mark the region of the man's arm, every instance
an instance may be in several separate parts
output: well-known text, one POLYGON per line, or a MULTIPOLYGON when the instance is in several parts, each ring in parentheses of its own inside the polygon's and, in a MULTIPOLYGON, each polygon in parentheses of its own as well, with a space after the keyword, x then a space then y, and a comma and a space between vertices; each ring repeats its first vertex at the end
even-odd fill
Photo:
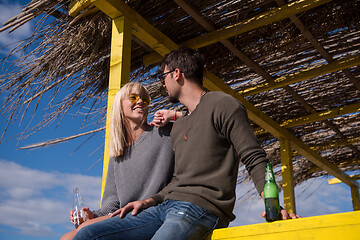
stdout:
POLYGON ((242 104, 237 100, 230 96, 226 96, 216 105, 215 116, 217 116, 216 125, 219 129, 222 135, 224 135, 233 146, 238 157, 245 166, 254 183, 259 195, 263 190, 264 185, 265 167, 268 160, 265 152, 259 143, 250 125, 246 110, 242 104))
MULTIPOLYGON (((265 183, 264 175, 265 177, 265 166, 268 159, 265 152, 258 142, 258 141, 249 123, 246 111, 241 103, 234 99, 224 99, 219 106, 221 110, 219 115, 222 122, 222 126, 221 131, 229 140, 233 145, 237 153, 240 160, 245 164, 246 168, 254 183, 258 192, 264 200, 263 188, 265 183), (228 101, 232 101, 231 105, 228 101), (225 106, 229 106, 226 109, 225 106)), ((288 219, 299 218, 300 216, 293 213, 289 213, 283 208, 281 212, 283 220, 288 219)), ((262 217, 266 217, 265 211, 261 212, 262 217)))

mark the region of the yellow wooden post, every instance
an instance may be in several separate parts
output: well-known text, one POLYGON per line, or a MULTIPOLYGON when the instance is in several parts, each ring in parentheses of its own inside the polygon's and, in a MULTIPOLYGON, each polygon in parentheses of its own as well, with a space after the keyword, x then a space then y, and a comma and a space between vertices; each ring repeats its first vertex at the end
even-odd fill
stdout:
POLYGON ((288 139, 281 138, 280 141, 281 163, 281 167, 283 184, 284 206, 287 211, 291 213, 296 213, 295 197, 294 192, 293 170, 292 159, 292 151, 291 147, 290 142, 288 139))
POLYGON ((359 188, 355 187, 351 187, 351 193, 352 199, 353 209, 354 211, 359 210, 360 210, 360 203, 359 192, 359 188))
POLYGON ((105 147, 104 152, 103 175, 102 182, 101 201, 102 199, 107 175, 107 173, 110 153, 109 148, 109 140, 111 121, 111 111, 114 98, 118 90, 125 84, 129 81, 130 75, 131 53, 131 41, 132 37, 131 28, 131 23, 125 16, 121 16, 112 20, 112 34, 111 47, 110 64, 109 85, 108 94, 107 115, 106 124, 105 147))

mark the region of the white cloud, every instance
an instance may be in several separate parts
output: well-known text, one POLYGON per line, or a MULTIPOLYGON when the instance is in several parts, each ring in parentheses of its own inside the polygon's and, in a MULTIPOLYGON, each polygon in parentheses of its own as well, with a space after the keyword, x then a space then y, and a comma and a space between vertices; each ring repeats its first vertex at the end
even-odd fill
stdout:
MULTIPOLYGON (((2 54, 7 55, 12 48, 15 46, 10 46, 3 48, 3 47, 8 45, 19 41, 22 40, 31 35, 33 26, 31 22, 32 21, 28 22, 11 33, 9 33, 7 29, 6 31, 0 33, 0 54, 2 54)), ((8 20, 15 16, 19 13, 21 12, 21 8, 22 6, 18 3, 10 3, 6 2, 4 3, 0 3, 0 27, 3 27, 3 23, 8 20)))
POLYGON ((50 236, 55 234, 53 228, 56 225, 70 226, 69 219, 69 212, 72 206, 72 190, 75 186, 79 188, 83 198, 84 204, 92 209, 98 209, 100 200, 101 178, 76 174, 67 174, 56 172, 45 172, 25 167, 11 161, 0 160, 0 211, 1 213, 0 224, 17 229, 19 234, 37 236, 50 236))

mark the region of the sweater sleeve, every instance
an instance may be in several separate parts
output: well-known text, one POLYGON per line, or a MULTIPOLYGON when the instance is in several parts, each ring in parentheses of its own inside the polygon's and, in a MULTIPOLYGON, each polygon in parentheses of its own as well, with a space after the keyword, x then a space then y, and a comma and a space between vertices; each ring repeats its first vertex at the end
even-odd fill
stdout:
POLYGON ((115 211, 120 208, 120 203, 118 197, 115 181, 114 170, 114 163, 115 159, 114 158, 110 158, 109 163, 107 176, 105 186, 102 202, 102 204, 101 208, 93 212, 96 218, 97 217, 98 217, 106 215, 115 211))
POLYGON ((221 132, 231 143, 234 147, 237 155, 241 162, 245 164, 247 170, 252 179, 259 194, 263 191, 265 180, 264 181, 266 163, 268 159, 265 152, 259 143, 249 123, 249 120, 244 106, 237 100, 229 96, 222 99, 216 107, 216 111, 220 124, 216 124, 219 126, 221 132))

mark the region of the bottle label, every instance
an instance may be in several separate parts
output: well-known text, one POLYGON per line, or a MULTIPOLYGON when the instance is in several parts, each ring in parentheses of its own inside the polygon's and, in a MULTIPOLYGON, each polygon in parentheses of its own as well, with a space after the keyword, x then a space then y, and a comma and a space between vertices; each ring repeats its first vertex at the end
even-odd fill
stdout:
POLYGON ((265 177, 265 179, 266 181, 271 180, 273 179, 271 171, 267 171, 265 177))

